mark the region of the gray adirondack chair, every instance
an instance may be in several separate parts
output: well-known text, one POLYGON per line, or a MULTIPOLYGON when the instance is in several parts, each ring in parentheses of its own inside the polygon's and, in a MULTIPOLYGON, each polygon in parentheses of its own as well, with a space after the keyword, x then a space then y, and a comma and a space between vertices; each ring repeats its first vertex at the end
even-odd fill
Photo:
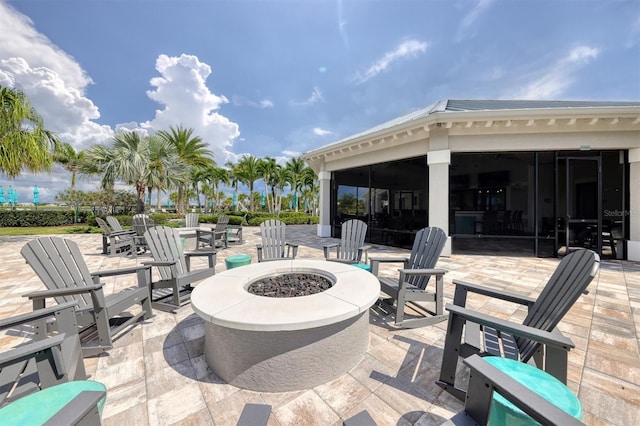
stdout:
POLYGON ((388 295, 395 303, 395 325, 404 328, 414 328, 437 323, 446 320, 447 316, 444 312, 443 291, 443 276, 447 271, 443 269, 434 269, 444 247, 447 237, 444 231, 436 227, 428 227, 420 230, 416 233, 410 257, 406 258, 384 257, 370 259, 373 274, 378 277, 379 263, 401 262, 405 265, 400 269, 398 278, 379 277, 382 292, 388 295), (415 311, 416 317, 405 319, 405 309, 407 305, 415 311), (434 311, 428 311, 423 304, 416 304, 416 302, 432 302, 436 305, 434 311), (431 276, 435 277, 434 290, 427 289, 431 276))
POLYGON ((106 387, 99 383, 85 380, 86 374, 82 356, 75 315, 76 302, 69 302, 0 320, 0 331, 6 331, 17 328, 21 334, 31 333, 33 337, 29 342, 3 352, 0 356, 0 424, 20 424, 73 425, 88 425, 100 424, 100 412, 99 405, 106 397, 106 387), (62 387, 72 387, 76 395, 69 401, 56 401, 55 397, 62 387), (48 334, 48 324, 55 325, 56 334, 48 334))
POLYGON ((25 244, 20 253, 49 290, 33 292, 23 296, 33 301, 33 310, 45 308, 47 298, 52 298, 59 304, 72 301, 77 302, 76 319, 83 345, 83 356, 95 356, 113 347, 113 337, 135 323, 151 318, 152 310, 149 294, 151 271, 150 266, 140 266, 90 273, 76 242, 58 237, 40 237, 25 244), (131 287, 116 293, 105 296, 100 278, 104 277, 125 275, 137 273, 138 286, 131 287), (139 304, 141 309, 135 314, 130 314, 126 311, 139 304))
POLYGON ((116 217, 112 216, 106 216, 106 221, 111 228, 114 232, 125 232, 125 231, 133 234, 134 233, 130 231, 132 230, 125 230, 121 225, 119 221, 116 217))
POLYGON ((440 375, 438 384, 460 400, 464 400, 466 392, 455 385, 458 356, 465 358, 477 353, 505 357, 530 363, 546 371, 566 384, 568 351, 574 346, 571 340, 560 333, 556 328, 558 324, 591 282, 598 271, 600 258, 596 253, 590 250, 579 250, 564 257, 537 298, 524 297, 476 285, 455 280, 454 304, 445 308, 450 312, 440 375), (465 308, 467 296, 469 292, 491 297, 523 305, 528 308, 528 315, 521 324, 504 320, 465 308))
POLYGON ((75 301, 61 304, 0 320, 0 331, 5 332, 11 329, 19 329, 23 333, 28 330, 29 335, 33 337, 29 342, 0 353, 0 408, 22 397, 42 389, 74 380, 85 380, 86 376, 75 317, 75 301), (48 333, 46 323, 55 320, 57 334, 48 333))
POLYGON ((364 244, 368 226, 364 221, 354 219, 343 221, 341 233, 341 242, 328 244, 323 245, 324 254, 326 261, 335 261, 350 264, 361 263, 362 261, 367 262, 367 254, 371 246, 364 244), (331 249, 336 248, 336 256, 331 258, 331 249))
POLYGON ((147 250, 148 246, 144 237, 144 234, 147 230, 155 225, 154 221, 146 214, 137 214, 132 217, 132 227, 135 232, 134 239, 136 252, 142 251, 144 254, 147 250))
POLYGON ((196 240, 198 245, 202 244, 204 246, 208 245, 212 247, 221 247, 228 248, 227 235, 227 231, 229 220, 229 216, 225 215, 220 215, 217 221, 214 229, 198 229, 196 232, 196 240))
POLYGON ((286 241, 286 224, 276 219, 270 219, 261 223, 260 227, 262 244, 257 245, 257 254, 259 262, 273 260, 294 259, 297 254, 298 245, 290 243, 286 241))
POLYGON ((145 266, 156 266, 160 279, 152 281, 151 285, 152 293, 152 302, 154 307, 166 311, 173 311, 189 301, 192 288, 191 284, 211 276, 215 274, 216 250, 200 250, 193 252, 184 252, 178 230, 164 226, 156 226, 147 230, 144 236, 154 260, 142 262, 145 266), (206 256, 208 260, 208 267, 191 271, 191 258, 195 256, 206 256))
POLYGON ((105 221, 97 217, 95 219, 102 231, 103 254, 107 254, 111 256, 121 253, 127 254, 132 252, 134 243, 133 238, 134 231, 113 231, 105 221))
POLYGON ((199 214, 194 212, 190 213, 185 214, 184 226, 183 227, 191 228, 200 226, 199 225, 199 214))

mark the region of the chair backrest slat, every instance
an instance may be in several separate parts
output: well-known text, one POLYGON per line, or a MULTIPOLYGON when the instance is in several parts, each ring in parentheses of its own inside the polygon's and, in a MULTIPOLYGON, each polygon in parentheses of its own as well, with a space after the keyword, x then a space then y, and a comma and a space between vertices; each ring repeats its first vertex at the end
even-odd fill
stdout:
POLYGON ((340 249, 338 259, 356 261, 358 254, 358 249, 364 245, 368 225, 363 221, 355 219, 345 221, 342 225, 340 249))
MULTIPOLYGON (((22 255, 48 289, 60 289, 82 287, 93 284, 93 280, 84 259, 75 242, 58 237, 41 237, 27 243, 21 250, 22 255)), ((56 302, 60 304, 73 301, 77 302, 80 308, 93 305, 89 294, 55 297, 56 302)))
MULTIPOLYGON (((552 331, 584 292, 595 276, 599 267, 600 257, 591 250, 581 249, 564 257, 554 272, 535 302, 530 308, 523 324, 547 331, 552 331)), ((522 361, 527 361, 540 346, 527 339, 516 338, 522 361)))
POLYGON ((195 213, 191 212, 193 213, 187 213, 185 216, 185 227, 198 227, 199 223, 199 213, 195 213))
MULTIPOLYGON (((445 232, 441 228, 433 227, 427 227, 417 231, 414 241, 408 264, 408 269, 430 269, 435 267, 441 254, 447 239, 445 232)), ((414 276, 407 278, 407 281, 413 285, 422 289, 426 289, 430 276, 414 276)))
POLYGON ((164 226, 156 226, 149 228, 143 235, 155 261, 171 261, 176 260, 176 265, 169 267, 158 267, 157 269, 162 279, 169 279, 183 274, 187 272, 186 264, 181 239, 179 235, 179 230, 164 226))
POLYGON ((260 223, 261 237, 262 241, 263 259, 276 259, 284 257, 285 253, 285 248, 286 224, 276 219, 270 219, 260 223))
POLYGON ((215 232, 221 232, 226 230, 228 226, 229 220, 229 216, 225 215, 221 215, 218 219, 216 223, 215 232))
POLYGON ((107 216, 106 218, 107 222, 115 232, 122 231, 124 230, 119 221, 116 217, 112 216, 107 216))
POLYGON ((133 229, 136 233, 137 236, 143 236, 147 229, 151 228, 155 225, 153 221, 146 215, 139 214, 132 217, 132 225, 133 229))

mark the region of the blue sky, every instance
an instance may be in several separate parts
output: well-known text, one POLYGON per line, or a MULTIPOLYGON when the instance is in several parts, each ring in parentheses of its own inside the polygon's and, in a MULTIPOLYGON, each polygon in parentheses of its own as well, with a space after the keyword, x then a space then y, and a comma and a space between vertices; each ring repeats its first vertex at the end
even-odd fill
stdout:
MULTIPOLYGON (((193 128, 209 143, 219 165, 245 154, 276 157, 280 161, 343 138, 442 99, 504 99, 640 100, 640 1, 501 0, 426 1, 386 0, 299 1, 85 0, 0 0, 0 85, 21 88, 45 119, 45 124, 78 149, 107 141, 119 129, 143 129, 149 133, 180 124, 193 128)), ((0 186, 15 185, 26 202, 34 183, 39 183, 41 201, 51 201, 54 195, 69 186, 69 175, 57 166, 53 174, 25 175, 12 182, 0 175, 0 186)), ((92 189, 96 182, 80 181, 80 189, 92 189)))

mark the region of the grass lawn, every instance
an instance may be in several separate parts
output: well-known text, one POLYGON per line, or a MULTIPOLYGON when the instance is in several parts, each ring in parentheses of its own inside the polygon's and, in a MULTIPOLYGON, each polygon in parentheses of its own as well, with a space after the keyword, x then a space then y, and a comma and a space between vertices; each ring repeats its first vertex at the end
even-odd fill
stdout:
POLYGON ((80 233, 85 233, 100 232, 99 228, 95 228, 85 225, 66 225, 64 226, 36 227, 0 227, 0 236, 12 236, 35 235, 69 234, 80 233))

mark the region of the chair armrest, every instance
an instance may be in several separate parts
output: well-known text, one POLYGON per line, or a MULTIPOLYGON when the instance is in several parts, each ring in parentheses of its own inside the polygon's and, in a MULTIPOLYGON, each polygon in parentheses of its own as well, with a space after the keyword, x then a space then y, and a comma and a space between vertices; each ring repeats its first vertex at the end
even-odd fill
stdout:
POLYGON ((149 269, 150 267, 143 264, 143 266, 128 267, 124 268, 109 270, 99 271, 91 273, 91 276, 95 278, 114 276, 136 273, 142 270, 149 269))
POLYGON ((123 236, 136 234, 136 231, 134 230, 124 230, 120 231, 112 231, 107 235, 110 236, 123 236))
POLYGON ((369 259, 371 266, 371 272, 374 276, 378 277, 379 263, 403 263, 406 269, 409 258, 405 257, 406 258, 392 257, 371 257, 369 259))
POLYGON ((218 251, 214 250, 202 250, 200 251, 184 252, 185 257, 205 256, 209 256, 216 255, 218 251))
POLYGON ((368 250, 372 248, 371 247, 370 245, 365 245, 363 246, 358 248, 358 258, 361 259, 364 254, 364 262, 367 263, 368 257, 368 250))
POLYGON ((65 424, 75 425, 88 424, 100 424, 100 413, 98 409, 98 404, 106 395, 106 391, 82 391, 58 411, 49 419, 44 424, 44 426, 49 426, 65 424))
POLYGON ((484 360, 477 354, 462 360, 470 369, 470 387, 478 391, 469 393, 465 408, 476 421, 483 421, 478 415, 489 417, 490 400, 494 398, 492 390, 500 394, 531 417, 542 424, 583 425, 583 423, 527 387, 513 379, 509 376, 484 360))
POLYGON ((68 309, 75 309, 78 303, 74 301, 72 302, 68 302, 58 305, 54 305, 50 307, 41 309, 0 320, 0 330, 14 327, 49 317, 53 317, 58 312, 68 309))
POLYGON ((330 256, 330 249, 333 248, 337 248, 338 252, 339 252, 340 243, 337 242, 335 243, 324 244, 323 247, 323 251, 325 259, 328 260, 330 256))
POLYGON ((447 304, 446 309, 453 315, 459 316, 465 320, 484 326, 491 327, 503 332, 505 332, 543 344, 566 350, 576 347, 570 339, 559 333, 549 332, 535 328, 494 317, 462 307, 455 305, 447 304))
POLYGON ((28 297, 30 300, 47 298, 61 296, 67 296, 85 293, 93 292, 101 289, 104 285, 104 283, 100 283, 96 284, 88 285, 82 287, 78 287, 59 289, 44 290, 40 291, 33 292, 23 295, 23 297, 28 297))
POLYGON ((454 305, 463 306, 466 304, 466 296, 468 292, 470 292, 503 300, 531 307, 537 299, 526 296, 522 296, 511 293, 493 289, 486 287, 457 280, 453 280, 453 283, 456 287, 454 297, 454 305))
MULTIPOLYGON (((65 333, 61 334, 38 341, 32 342, 4 352, 0 353, 0 367, 2 367, 30 359, 35 357, 37 353, 57 346, 61 346, 65 339, 65 333)), ((58 365, 62 366, 64 363, 58 361, 58 365)))
POLYGON ((398 269, 401 275, 407 276, 428 275, 444 275, 449 271, 442 269, 398 269))
POLYGON ((289 249, 292 249, 293 253, 292 257, 295 258, 297 254, 298 246, 298 244, 291 243, 285 242, 285 244, 288 248, 287 251, 289 251, 289 249))
POLYGON ((141 262, 143 265, 148 266, 154 266, 158 267, 165 266, 172 266, 176 264, 178 260, 161 261, 157 261, 153 260, 155 261, 145 261, 141 262))
POLYGON ((340 245, 340 243, 331 243, 329 244, 324 244, 323 247, 327 249, 336 247, 340 245))

